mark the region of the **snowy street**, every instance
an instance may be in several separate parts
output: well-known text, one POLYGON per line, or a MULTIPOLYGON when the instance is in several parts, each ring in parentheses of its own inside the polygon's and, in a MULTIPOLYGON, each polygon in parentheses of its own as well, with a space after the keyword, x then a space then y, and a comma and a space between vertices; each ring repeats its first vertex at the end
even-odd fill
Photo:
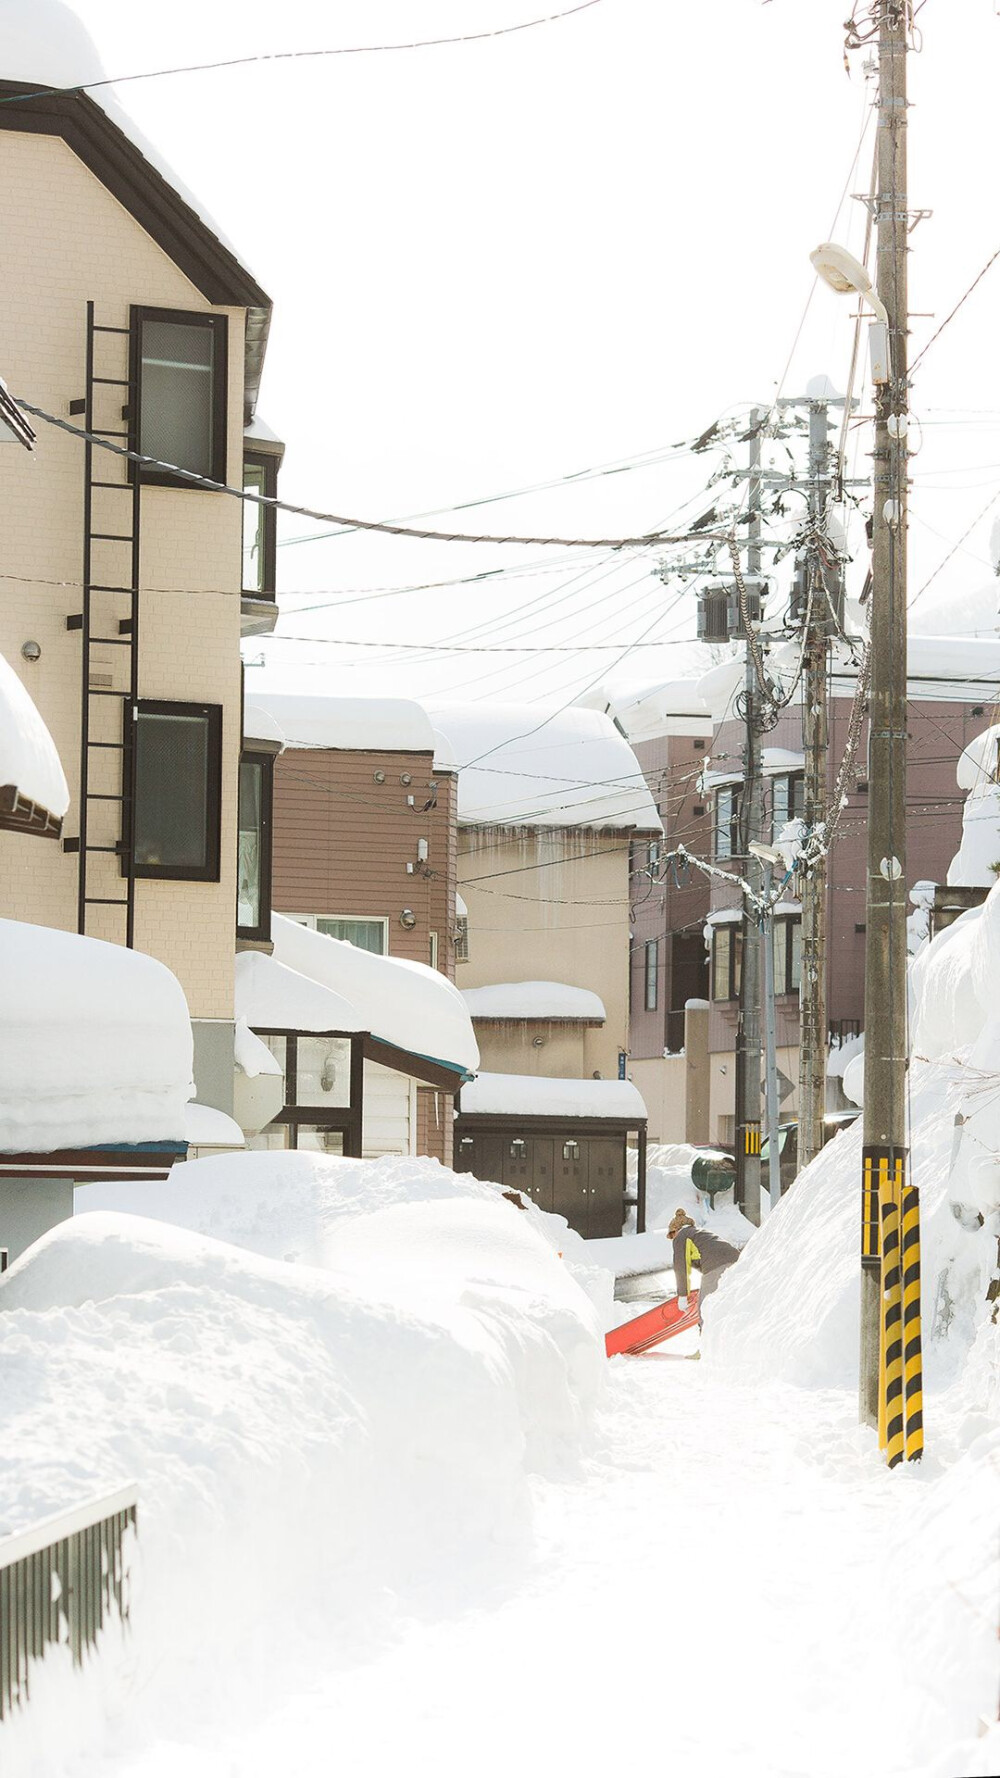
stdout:
MULTIPOLYGON (((352 1772, 434 1775, 572 1772, 584 1778, 635 1766, 711 1778, 831 1778, 927 1774, 948 1778, 979 1768, 928 1761, 927 1748, 947 1745, 963 1713, 956 1687, 976 1607, 956 1578, 935 1604, 936 1636, 923 1647, 903 1603, 915 1604, 912 1550, 906 1548, 931 1484, 930 1466, 900 1484, 879 1463, 847 1392, 751 1391, 717 1381, 709 1365, 690 1363, 668 1349, 611 1366, 611 1392, 586 1481, 534 1483, 538 1550, 507 1596, 472 1597, 448 1616, 407 1622, 397 1640, 352 1659, 311 1647, 302 1686, 256 1713, 99 1768, 104 1778, 164 1778, 182 1769, 191 1778, 271 1778, 278 1773, 317 1778, 347 1756, 352 1772), (955 1667, 942 1660, 942 1630, 951 1631, 955 1667)), ((969 1708, 966 1732, 972 1742, 977 1726, 969 1708)))

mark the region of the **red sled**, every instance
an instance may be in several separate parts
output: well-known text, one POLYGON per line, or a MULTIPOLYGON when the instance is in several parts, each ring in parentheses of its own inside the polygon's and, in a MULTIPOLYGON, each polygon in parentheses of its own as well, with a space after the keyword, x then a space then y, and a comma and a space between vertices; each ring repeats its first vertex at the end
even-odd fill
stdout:
POLYGON ((698 1292, 689 1294, 687 1310, 680 1310, 678 1297, 674 1297, 606 1334, 605 1339, 607 1357, 640 1353, 698 1324, 699 1314, 698 1292))

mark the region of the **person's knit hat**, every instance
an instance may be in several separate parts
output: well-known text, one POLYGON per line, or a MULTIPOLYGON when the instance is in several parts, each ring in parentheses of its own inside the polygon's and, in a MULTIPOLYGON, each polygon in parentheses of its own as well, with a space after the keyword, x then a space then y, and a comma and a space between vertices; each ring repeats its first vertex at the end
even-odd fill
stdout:
POLYGON ((668 1237, 673 1239, 685 1225, 694 1226, 692 1218, 687 1211, 682 1208, 678 1208, 668 1226, 668 1237))

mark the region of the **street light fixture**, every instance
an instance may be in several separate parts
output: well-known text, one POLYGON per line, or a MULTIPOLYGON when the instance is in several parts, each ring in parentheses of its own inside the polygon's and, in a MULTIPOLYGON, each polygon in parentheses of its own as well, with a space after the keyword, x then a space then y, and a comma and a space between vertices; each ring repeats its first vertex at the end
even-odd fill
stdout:
POLYGON ((810 260, 816 272, 832 289, 841 294, 856 292, 870 307, 876 318, 869 326, 869 337, 872 381, 879 385, 889 381, 888 328, 888 311, 875 290, 870 276, 864 266, 842 246, 830 242, 822 244, 810 253, 810 260))

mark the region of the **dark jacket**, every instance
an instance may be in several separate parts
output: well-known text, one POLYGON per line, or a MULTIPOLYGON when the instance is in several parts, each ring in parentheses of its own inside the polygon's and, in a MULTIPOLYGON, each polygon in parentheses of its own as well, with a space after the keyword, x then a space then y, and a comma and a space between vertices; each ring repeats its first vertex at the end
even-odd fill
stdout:
POLYGON ((673 1239, 673 1265, 678 1296, 687 1296, 691 1291, 691 1269, 698 1268, 702 1275, 701 1297, 707 1296, 715 1288, 723 1271, 738 1259, 740 1251, 705 1229, 698 1229, 687 1223, 673 1239))

